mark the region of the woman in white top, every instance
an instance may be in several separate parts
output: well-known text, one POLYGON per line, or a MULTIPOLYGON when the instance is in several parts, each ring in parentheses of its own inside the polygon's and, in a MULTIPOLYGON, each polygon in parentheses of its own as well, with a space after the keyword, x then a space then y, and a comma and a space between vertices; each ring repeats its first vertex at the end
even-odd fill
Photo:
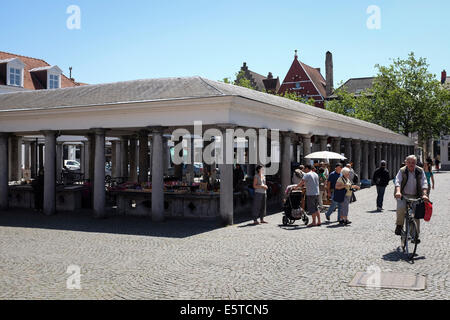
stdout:
POLYGON ((260 164, 256 168, 256 173, 254 177, 253 186, 255 193, 254 198, 253 213, 254 225, 259 224, 258 217, 260 218, 260 223, 268 223, 264 219, 266 212, 266 198, 267 200, 266 191, 268 188, 264 174, 264 169, 260 164))
POLYGON ((351 223, 348 219, 349 205, 352 194, 352 189, 359 189, 359 186, 353 184, 352 180, 350 178, 350 170, 348 167, 344 167, 341 172, 342 176, 337 180, 335 188, 337 190, 341 190, 345 188, 347 190, 345 195, 344 200, 341 204, 341 218, 342 220, 338 223, 342 224, 347 225, 351 223))

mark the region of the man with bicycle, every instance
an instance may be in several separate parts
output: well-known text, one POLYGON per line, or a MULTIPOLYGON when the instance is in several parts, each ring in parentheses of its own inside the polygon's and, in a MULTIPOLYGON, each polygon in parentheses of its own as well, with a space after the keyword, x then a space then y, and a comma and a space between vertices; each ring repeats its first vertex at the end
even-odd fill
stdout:
MULTIPOLYGON (((401 235, 402 229, 404 222, 406 210, 407 210, 406 199, 422 198, 424 201, 428 201, 427 191, 428 187, 427 181, 423 169, 416 165, 417 159, 415 155, 411 155, 406 158, 406 166, 402 167, 397 174, 395 181, 395 197, 397 200, 397 214, 395 234, 397 235, 401 235)), ((420 220, 415 219, 417 224, 417 234, 420 234, 420 220)), ((419 243, 420 239, 417 239, 417 243, 419 243)))

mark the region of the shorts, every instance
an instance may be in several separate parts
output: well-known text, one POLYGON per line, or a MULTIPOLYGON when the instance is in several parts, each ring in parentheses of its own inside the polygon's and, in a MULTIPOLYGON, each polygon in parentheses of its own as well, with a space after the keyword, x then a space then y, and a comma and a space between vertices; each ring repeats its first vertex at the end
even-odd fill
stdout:
POLYGON ((319 212, 319 195, 314 195, 308 196, 307 194, 306 198, 307 214, 310 215, 315 214, 318 210, 319 212))

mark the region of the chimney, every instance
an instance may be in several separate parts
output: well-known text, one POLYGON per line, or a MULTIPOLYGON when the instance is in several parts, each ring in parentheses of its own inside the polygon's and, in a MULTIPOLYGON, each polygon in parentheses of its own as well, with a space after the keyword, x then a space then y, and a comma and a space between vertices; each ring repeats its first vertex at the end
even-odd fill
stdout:
POLYGON ((333 66, 332 53, 329 51, 327 51, 326 54, 325 69, 326 67, 326 93, 327 97, 331 96, 333 91, 333 66))
POLYGON ((297 48, 295 51, 294 59, 298 60, 296 59, 298 59, 297 48))
POLYGON ((441 74, 441 84, 444 84, 446 81, 447 76, 446 71, 447 70, 443 70, 441 74))

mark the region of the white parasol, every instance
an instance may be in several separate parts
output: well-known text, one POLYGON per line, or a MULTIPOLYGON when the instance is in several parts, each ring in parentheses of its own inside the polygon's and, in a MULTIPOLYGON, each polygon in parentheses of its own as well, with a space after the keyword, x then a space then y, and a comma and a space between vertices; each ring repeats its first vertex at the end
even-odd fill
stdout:
POLYGON ((347 158, 338 153, 327 151, 318 151, 320 152, 316 152, 308 154, 305 158, 310 159, 336 159, 343 160, 347 159, 347 158))

